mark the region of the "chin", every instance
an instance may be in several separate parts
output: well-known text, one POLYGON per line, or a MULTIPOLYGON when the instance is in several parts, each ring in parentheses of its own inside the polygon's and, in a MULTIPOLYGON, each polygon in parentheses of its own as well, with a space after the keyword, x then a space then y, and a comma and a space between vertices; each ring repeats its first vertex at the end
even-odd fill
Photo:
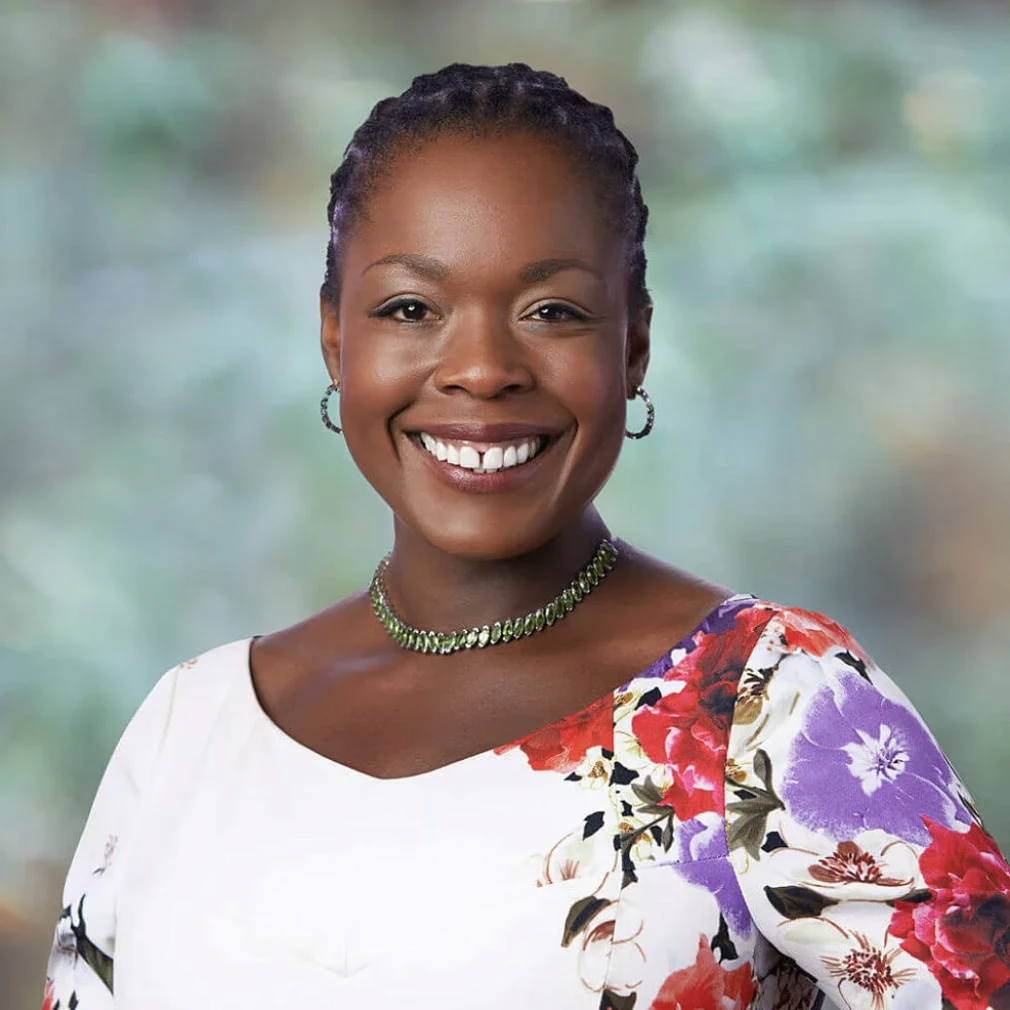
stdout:
POLYGON ((415 516, 408 524, 414 532, 436 549, 452 556, 471 561, 499 561, 520 556, 536 549, 551 539, 557 532, 545 526, 532 526, 526 523, 521 524, 446 522, 444 516, 441 521, 431 522, 419 521, 415 516))

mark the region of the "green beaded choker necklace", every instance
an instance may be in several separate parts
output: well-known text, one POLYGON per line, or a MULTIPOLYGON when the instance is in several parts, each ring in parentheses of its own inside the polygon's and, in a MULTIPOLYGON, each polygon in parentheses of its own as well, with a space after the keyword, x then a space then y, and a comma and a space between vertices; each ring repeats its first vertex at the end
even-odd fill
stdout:
POLYGON ((447 633, 417 629, 401 620, 390 606, 382 577, 390 562, 391 555, 387 555, 379 564, 369 585, 369 593, 374 611, 379 621, 393 639, 405 649, 426 653, 448 654, 465 649, 480 648, 514 641, 538 632, 564 618, 605 576, 613 566, 618 554, 617 547, 609 540, 601 539, 591 561, 578 573, 569 585, 549 603, 523 616, 488 625, 447 633))

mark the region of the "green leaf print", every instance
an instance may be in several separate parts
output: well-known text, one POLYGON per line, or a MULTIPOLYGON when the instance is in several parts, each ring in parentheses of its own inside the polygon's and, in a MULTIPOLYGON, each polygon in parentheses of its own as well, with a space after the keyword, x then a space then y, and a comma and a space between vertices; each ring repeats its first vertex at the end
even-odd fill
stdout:
MULTIPOLYGON (((86 926, 83 913, 84 894, 82 895, 78 907, 78 916, 79 924, 75 925, 71 919, 70 928, 75 938, 77 953, 92 969, 110 991, 113 992, 113 958, 98 948, 86 934, 86 926)), ((69 905, 64 911, 65 916, 70 914, 69 905)))
POLYGON ((840 903, 835 899, 829 898, 803 886, 789 885, 790 886, 775 887, 765 886, 764 891, 770 903, 774 909, 788 919, 794 919, 819 916, 825 908, 840 903))
POLYGON ((604 989, 601 997, 600 1006, 600 1010, 633 1010, 637 999, 637 993, 631 993, 625 996, 619 996, 608 989, 604 989))
POLYGON ((612 903, 611 899, 603 899, 591 896, 574 903, 571 907, 565 921, 561 945, 566 948, 575 937, 581 933, 598 912, 612 903))
POLYGON ((764 785, 764 789, 753 786, 741 786, 735 781, 727 777, 727 784, 739 799, 726 805, 727 819, 727 838, 730 850, 743 846, 753 859, 760 859, 761 847, 765 840, 768 814, 777 809, 784 809, 784 805, 775 792, 772 782, 772 763, 766 752, 759 749, 755 754, 753 764, 755 774, 764 785))

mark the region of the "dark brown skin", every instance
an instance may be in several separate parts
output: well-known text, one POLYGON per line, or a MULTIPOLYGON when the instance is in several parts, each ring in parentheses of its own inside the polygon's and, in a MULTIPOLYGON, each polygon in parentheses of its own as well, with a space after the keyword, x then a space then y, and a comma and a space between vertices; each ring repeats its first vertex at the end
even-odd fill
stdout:
MULTIPOLYGON (((627 401, 645 377, 652 307, 629 319, 623 243, 603 222, 595 196, 563 149, 527 133, 491 139, 443 136, 395 162, 368 203, 368 215, 345 240, 340 305, 321 303, 322 352, 331 377, 340 381, 340 423, 354 462, 393 510, 395 540, 387 585, 397 613, 415 626, 445 631, 488 623, 534 609, 560 593, 608 530, 592 502, 614 468, 624 441, 627 401), (532 422, 561 432, 537 478, 512 492, 478 493, 447 486, 435 477, 407 433, 443 422, 532 422), (591 269, 564 268, 533 284, 517 279, 522 266, 547 258, 579 258, 591 269), (420 254, 444 263, 444 277, 423 276, 404 264, 368 265, 396 253, 420 254), (381 319, 370 314, 405 295, 418 303, 381 319), (563 311, 566 306, 589 318, 578 321, 563 311)), ((563 622, 519 642, 441 657, 407 652, 396 645, 375 619, 365 591, 354 595, 289 628, 255 640, 251 655, 253 684, 265 713, 293 739, 333 761, 379 779, 419 775, 514 740, 591 704, 654 662, 732 591, 665 564, 618 540, 621 555, 613 571, 563 622)))

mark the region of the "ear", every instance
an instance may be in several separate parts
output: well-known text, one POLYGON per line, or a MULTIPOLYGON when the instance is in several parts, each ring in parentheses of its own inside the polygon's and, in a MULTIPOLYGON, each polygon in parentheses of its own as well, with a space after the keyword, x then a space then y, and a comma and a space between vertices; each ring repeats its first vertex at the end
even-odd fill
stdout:
POLYGON ((321 344, 322 354, 328 371, 332 380, 338 380, 340 373, 340 335, 338 307, 325 297, 320 295, 321 344))
POLYGON ((643 384, 650 357, 650 329, 653 310, 653 305, 647 305, 641 309, 631 321, 628 329, 626 367, 628 386, 628 397, 632 398, 637 387, 643 384))

